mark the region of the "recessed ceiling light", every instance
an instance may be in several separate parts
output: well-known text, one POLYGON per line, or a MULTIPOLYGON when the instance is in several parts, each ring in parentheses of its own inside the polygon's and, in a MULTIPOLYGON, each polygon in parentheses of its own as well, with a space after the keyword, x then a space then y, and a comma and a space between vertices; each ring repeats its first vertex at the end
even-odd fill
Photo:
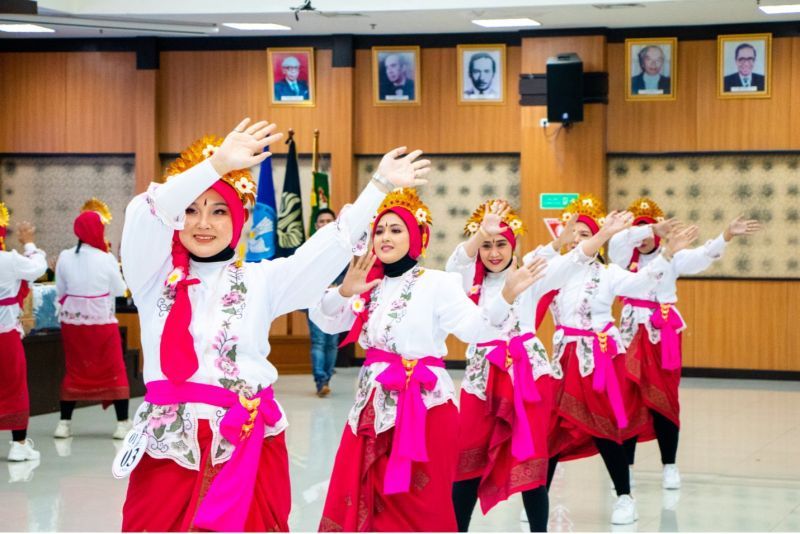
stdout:
POLYGON ((490 28, 517 27, 529 27, 542 26, 539 22, 529 18, 514 18, 512 19, 480 19, 472 20, 472 23, 483 27, 490 28))
POLYGON ((223 26, 246 31, 270 30, 275 31, 287 31, 293 28, 284 25, 269 23, 224 23, 223 26))
POLYGON ((763 12, 770 15, 779 14, 787 14, 800 13, 800 4, 784 4, 782 5, 759 6, 759 9, 763 12))
POLYGON ((33 24, 0 24, 0 31, 6 32, 17 33, 54 33, 55 30, 41 26, 33 24))

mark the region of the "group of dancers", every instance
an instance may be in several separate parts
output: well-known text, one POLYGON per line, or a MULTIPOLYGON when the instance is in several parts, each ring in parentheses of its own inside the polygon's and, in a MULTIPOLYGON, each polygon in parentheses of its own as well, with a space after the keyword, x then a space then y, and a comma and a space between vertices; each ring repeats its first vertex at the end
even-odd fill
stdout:
MULTIPOLYGON (((547 530, 548 491, 557 463, 601 454, 619 496, 610 518, 615 525, 633 523, 637 517, 628 474, 636 441, 657 438, 663 456, 665 489, 681 486, 675 459, 678 438, 682 319, 675 306, 677 277, 702 271, 723 253, 726 241, 758 231, 759 223, 736 218, 717 239, 693 249, 699 229, 665 217, 653 200, 639 199, 627 211, 604 213, 600 200, 583 194, 564 210, 563 230, 555 240, 526 254, 516 246, 525 224, 505 200, 490 200, 478 207, 466 223, 467 240, 456 248, 443 271, 424 268, 420 262, 430 244, 432 214, 413 188, 424 184, 431 163, 403 146, 385 154, 369 184, 335 221, 319 229, 292 257, 246 264, 236 250, 254 200, 255 186, 248 170, 271 155, 263 150, 282 137, 274 124, 244 120, 223 139, 206 136, 186 149, 167 169, 165 182, 134 198, 127 208, 121 246, 123 273, 139 312, 146 393, 115 463, 115 475, 131 474, 123 512, 123 531, 287 531, 291 500, 285 414, 272 388, 279 375, 269 360, 269 325, 278 315, 309 308, 310 319, 325 333, 349 332, 343 343, 358 342, 367 353, 333 467, 319 531, 467 531, 477 501, 484 514, 515 493, 520 493, 532 532, 547 530), (460 398, 443 362, 449 333, 469 344, 460 398), (535 334, 548 309, 557 326, 550 355, 535 334), (611 311, 617 298, 624 303, 619 329, 611 311), (341 285, 328 286, 350 262, 341 285)), ((30 265, 17 271, 16 282, 35 278, 45 256, 27 240, 25 255, 0 254, 0 261, 30 265)), ((122 397, 121 381, 105 392, 101 399, 115 401, 122 397)), ((76 299, 94 300, 101 288, 87 285, 76 299)), ((0 280, 0 298, 16 293, 12 281, 0 280)), ((2 343, 19 344, 18 331, 2 343)), ((102 251, 102 243, 80 242, 102 251)))

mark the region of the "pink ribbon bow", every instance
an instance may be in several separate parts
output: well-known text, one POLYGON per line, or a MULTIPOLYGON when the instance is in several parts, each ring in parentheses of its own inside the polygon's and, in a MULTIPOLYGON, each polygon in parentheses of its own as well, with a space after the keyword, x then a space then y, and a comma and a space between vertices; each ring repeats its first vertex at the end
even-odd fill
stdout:
POLYGON ((366 353, 366 365, 379 362, 389 363, 389 366, 375 378, 386 390, 398 392, 397 414, 391 452, 385 473, 384 495, 408 492, 410 488, 412 461, 427 462, 428 458, 426 446, 426 423, 427 409, 422 398, 422 389, 431 390, 435 388, 438 378, 428 367, 445 367, 441 359, 429 356, 416 360, 407 360, 396 354, 370 347, 366 353))
POLYGON ((510 341, 500 340, 477 344, 478 347, 495 347, 486 355, 486 359, 502 371, 507 373, 509 369, 513 368, 514 419, 512 423, 512 454, 517 460, 522 461, 531 457, 536 453, 525 408, 525 403, 537 402, 541 400, 533 375, 533 370, 524 343, 536 336, 530 332, 523 335, 513 337, 510 341))
POLYGON ((585 330, 562 326, 556 328, 563 331, 565 335, 589 337, 593 337, 593 354, 594 360, 593 383, 593 390, 600 392, 606 392, 617 422, 618 428, 622 429, 628 427, 628 419, 625 410, 617 375, 613 365, 613 359, 619 352, 617 344, 613 337, 606 333, 613 327, 613 323, 608 323, 602 331, 585 330))
POLYGON ((208 491, 199 506, 194 519, 194 525, 203 529, 224 532, 242 532, 250 510, 263 443, 265 426, 273 426, 280 421, 282 414, 275 400, 273 388, 268 386, 250 399, 224 388, 191 382, 176 383, 166 380, 148 383, 145 400, 157 404, 175 404, 187 402, 199 402, 229 409, 220 423, 220 433, 235 446, 232 456, 224 465, 211 484, 208 491))
POLYGON ((662 364, 663 369, 672 371, 681 368, 681 351, 678 330, 683 327, 683 322, 673 306, 669 304, 661 304, 654 312, 651 317, 651 324, 661 332, 662 364))

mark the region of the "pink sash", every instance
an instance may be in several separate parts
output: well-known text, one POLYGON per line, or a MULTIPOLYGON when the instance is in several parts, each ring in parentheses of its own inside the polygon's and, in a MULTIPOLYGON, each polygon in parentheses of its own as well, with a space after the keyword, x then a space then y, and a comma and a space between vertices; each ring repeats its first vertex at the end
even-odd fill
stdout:
POLYGON ((594 370, 593 375, 593 389, 599 392, 606 391, 619 428, 624 430, 628 425, 628 421, 617 376, 613 364, 612 360, 619 352, 614 338, 607 335, 608 330, 614 326, 610 321, 600 333, 592 330, 585 330, 558 325, 557 330, 563 331, 565 335, 574 336, 593 337, 594 370))
POLYGON ((534 456, 535 450, 525 407, 525 403, 537 402, 541 400, 533 375, 533 370, 524 343, 536 336, 531 332, 523 335, 516 336, 509 340, 497 340, 478 344, 477 347, 495 347, 486 355, 486 359, 500 370, 507 373, 509 369, 513 368, 514 419, 512 425, 512 454, 519 462, 534 456))
POLYGON ((438 378, 428 367, 444 367, 444 362, 439 358, 429 356, 416 360, 406 360, 397 354, 370 347, 366 352, 365 366, 381 362, 390 364, 376 379, 386 390, 398 392, 397 414, 391 452, 386 471, 384 485, 384 495, 408 492, 410 487, 412 461, 428 462, 426 444, 426 423, 427 409, 423 401, 421 391, 423 387, 431 391, 436 385, 438 378))
POLYGON ((220 433, 235 446, 232 456, 224 465, 215 478, 197 510, 193 525, 204 529, 225 532, 242 532, 251 506, 266 424, 273 427, 283 416, 275 400, 272 387, 265 388, 250 399, 222 387, 190 382, 177 383, 167 380, 159 380, 147 384, 146 401, 159 405, 198 402, 228 409, 220 424, 220 433))
POLYGON ((107 293, 101 295, 89 296, 76 295, 66 294, 62 296, 59 300, 59 305, 63 305, 67 298, 74 298, 95 299, 107 297, 111 294, 107 292, 107 293))
POLYGON ((653 326, 661 331, 662 369, 673 371, 681 368, 681 354, 678 330, 684 326, 683 322, 672 304, 662 304, 653 301, 629 298, 625 298, 623 302, 632 306, 654 310, 650 320, 653 326))

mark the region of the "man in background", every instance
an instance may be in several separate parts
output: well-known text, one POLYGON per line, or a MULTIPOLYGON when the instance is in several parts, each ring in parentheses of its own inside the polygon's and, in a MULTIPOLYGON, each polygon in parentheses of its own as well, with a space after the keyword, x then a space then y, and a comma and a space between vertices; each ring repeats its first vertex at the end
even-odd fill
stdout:
POLYGON ((464 97, 472 99, 496 99, 498 96, 496 90, 492 88, 496 72, 496 63, 490 54, 484 52, 480 52, 471 56, 469 61, 468 72, 472 87, 464 91, 464 97))
POLYGON ((735 50, 735 61, 737 68, 737 72, 724 77, 724 92, 731 92, 750 91, 757 92, 765 91, 765 79, 764 75, 753 72, 756 59, 756 50, 754 46, 748 43, 741 43, 735 50))
POLYGON ((289 56, 282 61, 281 66, 283 76, 283 80, 279 81, 274 84, 274 101, 302 101, 309 100, 310 96, 307 82, 299 80, 301 63, 295 56, 289 56))
POLYGON ((638 61, 641 69, 641 73, 631 78, 631 92, 633 95, 642 94, 669 94, 671 91, 671 81, 669 77, 663 75, 662 72, 665 60, 665 55, 661 47, 653 45, 649 45, 641 49, 638 54, 638 61))
POLYGON ((382 80, 380 86, 380 96, 381 100, 415 100, 415 93, 414 80, 410 79, 408 75, 409 65, 407 59, 404 54, 389 54, 384 60, 383 65, 385 73, 385 80, 382 80))

